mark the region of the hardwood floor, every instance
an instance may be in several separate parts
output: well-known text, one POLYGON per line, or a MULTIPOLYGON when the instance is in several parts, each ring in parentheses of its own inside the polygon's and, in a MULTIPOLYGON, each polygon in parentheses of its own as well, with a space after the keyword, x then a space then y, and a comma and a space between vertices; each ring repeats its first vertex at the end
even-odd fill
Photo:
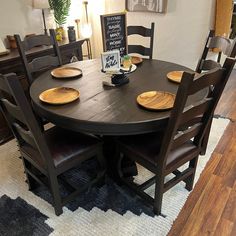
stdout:
POLYGON ((223 95, 216 110, 215 114, 231 119, 231 121, 217 146, 200 178, 185 204, 168 235, 171 236, 200 236, 204 235, 223 236, 236 236, 236 70, 234 70, 227 84, 223 95))
POLYGON ((232 73, 230 78, 226 86, 223 94, 216 109, 215 114, 218 114, 224 117, 226 117, 232 120, 232 121, 236 121, 236 71, 235 69, 232 73))

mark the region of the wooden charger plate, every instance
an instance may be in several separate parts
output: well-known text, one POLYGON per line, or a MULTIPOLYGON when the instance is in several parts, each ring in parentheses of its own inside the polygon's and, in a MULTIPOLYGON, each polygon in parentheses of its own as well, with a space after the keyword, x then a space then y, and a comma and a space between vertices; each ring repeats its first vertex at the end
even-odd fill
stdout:
POLYGON ((171 93, 163 91, 149 91, 141 94, 137 97, 137 103, 141 106, 147 109, 152 110, 167 110, 173 108, 174 103, 175 99, 175 95, 171 93))
POLYGON ((143 61, 144 60, 140 57, 134 56, 131 57, 132 64, 133 64, 137 65, 142 63, 143 61))
POLYGON ((167 78, 172 81, 178 83, 180 83, 183 75, 184 71, 171 71, 173 72, 169 72, 167 75, 167 78))
POLYGON ((51 75, 55 78, 70 78, 81 77, 82 75, 82 70, 78 68, 72 67, 60 67, 58 68, 57 68, 51 71, 51 75))
MULTIPOLYGON (((183 75, 184 71, 173 71, 171 73, 170 71, 167 75, 167 78, 171 81, 178 83, 180 83, 183 75)), ((197 76, 200 74, 196 73, 195 72, 195 76, 197 76)))
POLYGON ((39 95, 39 99, 43 102, 50 104, 57 105, 66 104, 74 101, 79 98, 80 94, 78 90, 72 88, 64 87, 57 87, 55 88, 49 89, 43 92, 39 95))

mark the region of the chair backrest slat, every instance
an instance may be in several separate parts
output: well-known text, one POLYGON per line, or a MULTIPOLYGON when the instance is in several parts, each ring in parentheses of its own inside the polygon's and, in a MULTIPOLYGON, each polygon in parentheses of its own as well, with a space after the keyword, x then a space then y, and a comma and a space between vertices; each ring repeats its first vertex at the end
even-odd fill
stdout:
POLYGON ((26 51, 38 46, 49 46, 53 45, 53 42, 51 37, 47 35, 31 35, 33 36, 29 36, 24 39, 23 44, 24 50, 26 50, 26 51))
POLYGON ((193 118, 189 118, 186 120, 184 121, 186 122, 180 122, 179 129, 180 130, 186 130, 187 128, 192 126, 198 123, 202 122, 202 117, 203 119, 202 115, 200 115, 198 116, 193 118))
POLYGON ((213 69, 211 73, 212 74, 204 74, 198 78, 199 79, 193 81, 192 85, 190 86, 188 91, 188 95, 191 95, 207 87, 210 87, 211 85, 218 84, 221 80, 221 78, 224 72, 223 70, 215 69, 213 69))
POLYGON ((235 59, 227 58, 222 68, 214 69, 195 78, 194 79, 194 74, 184 73, 177 93, 173 109, 172 109, 161 147, 160 154, 156 159, 156 162, 164 169, 166 165, 166 160, 169 152, 182 147, 180 146, 188 142, 192 142, 200 152, 203 138, 207 128, 210 123, 212 117, 216 106, 219 100, 228 79, 235 64, 235 59), (189 96, 193 95, 204 89, 206 92, 206 97, 199 101, 194 102, 193 104, 189 104, 189 96))
POLYGON ((212 98, 207 98, 205 99, 204 99, 194 106, 187 107, 183 112, 180 119, 180 125, 184 125, 190 123, 192 119, 196 119, 194 118, 198 117, 204 113, 209 107, 212 101, 212 98))
POLYGON ((38 71, 46 69, 53 66, 54 67, 58 66, 59 65, 59 61, 57 57, 54 57, 50 55, 46 55, 48 56, 45 56, 38 58, 33 59, 30 63, 28 63, 29 68, 31 72, 38 72, 38 71))
POLYGON ((15 129, 17 133, 18 136, 28 144, 29 144, 36 149, 37 149, 37 147, 32 134, 29 130, 25 130, 22 126, 17 123, 13 123, 13 129, 15 129))
POLYGON ((21 39, 19 35, 14 35, 14 36, 16 40, 17 46, 22 62, 28 83, 30 84, 34 81, 33 75, 32 73, 41 71, 42 70, 46 68, 59 66, 62 65, 62 60, 59 48, 56 40, 55 31, 52 29, 50 29, 50 36, 46 35, 35 35, 26 37, 23 41, 21 39), (28 60, 26 55, 28 50, 32 49, 33 48, 37 46, 52 46, 54 51, 53 54, 55 55, 51 55, 35 58, 31 61, 28 60))
POLYGON ((175 149, 176 148, 190 140, 192 138, 196 136, 199 132, 201 128, 202 123, 197 123, 187 129, 183 131, 179 131, 175 136, 173 140, 173 142, 171 146, 171 150, 175 149))
POLYGON ((151 49, 149 48, 147 48, 141 45, 128 45, 128 51, 131 52, 138 52, 138 54, 145 56, 149 56, 151 52, 151 49))
POLYGON ((215 68, 219 68, 221 67, 220 63, 216 62, 218 61, 208 60, 202 60, 200 64, 201 70, 206 71, 211 70, 215 68))
POLYGON ((127 29, 127 34, 130 35, 135 34, 140 35, 144 37, 150 37, 152 34, 152 30, 148 28, 141 26, 128 26, 127 29))
POLYGON ((15 120, 18 120, 25 124, 25 120, 23 115, 19 107, 10 102, 9 100, 2 98, 1 101, 4 105, 4 107, 6 110, 6 112, 10 113, 12 117, 14 117, 15 120))

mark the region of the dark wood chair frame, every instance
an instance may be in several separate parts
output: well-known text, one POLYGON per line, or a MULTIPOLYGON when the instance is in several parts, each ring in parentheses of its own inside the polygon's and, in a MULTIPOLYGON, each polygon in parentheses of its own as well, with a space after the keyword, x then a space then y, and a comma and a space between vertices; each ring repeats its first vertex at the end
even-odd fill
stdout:
MULTIPOLYGON (((235 59, 227 58, 222 68, 216 68, 194 79, 194 74, 184 72, 181 83, 178 90, 173 108, 163 137, 160 135, 161 142, 160 146, 160 150, 155 157, 144 158, 143 154, 138 152, 140 143, 131 147, 128 140, 136 137, 120 138, 117 141, 118 149, 120 152, 120 157, 118 167, 120 178, 123 182, 129 186, 148 203, 152 205, 154 209, 154 213, 158 215, 161 214, 161 210, 163 194, 172 187, 181 181, 186 182, 186 189, 191 191, 193 187, 194 179, 198 158, 202 148, 202 140, 207 129, 211 121, 212 116, 235 63, 235 59), (121 165, 123 156, 127 157, 137 162, 156 175, 139 186, 131 180, 124 177, 121 170, 121 165), (213 86, 213 89, 209 89, 209 93, 207 97, 195 104, 186 105, 189 96, 205 88, 209 88, 213 86), (181 150, 188 141, 193 145, 191 150, 181 154, 177 154, 176 158, 167 165, 168 156, 175 150, 181 150), (143 191, 153 184, 155 184, 155 194, 154 199, 143 191), (172 173, 176 176, 165 183, 165 177, 172 173), (177 169, 188 162, 188 168, 183 171, 177 169)), ((148 137, 143 135, 139 141, 146 140, 148 143, 148 137)))
POLYGON ((196 71, 198 73, 219 67, 221 67, 220 61, 221 59, 222 53, 229 57, 233 57, 234 58, 236 54, 236 41, 232 42, 228 39, 220 36, 215 36, 215 32, 214 30, 210 30, 200 59, 197 64, 196 71), (212 60, 207 58, 209 51, 214 49, 219 50, 217 58, 217 61, 212 60))
MULTIPOLYGON (((236 40, 235 40, 231 43, 232 42, 228 39, 223 37, 217 36, 215 36, 215 32, 214 30, 210 30, 202 53, 201 59, 200 59, 196 68, 196 73, 200 73, 205 70, 208 70, 221 67, 220 61, 221 61, 222 52, 229 57, 235 58, 236 54, 236 40), (215 49, 219 50, 218 54, 217 61, 211 60, 212 59, 207 59, 208 54, 211 49, 215 49)), ((211 128, 211 121, 208 128, 208 129, 203 140, 202 149, 201 155, 205 155, 207 147, 209 137, 209 133, 211 128)))
POLYGON ((64 163, 64 165, 59 166, 55 166, 51 153, 43 132, 38 124, 31 106, 26 97, 19 81, 15 74, 9 74, 5 76, 0 75, 0 107, 14 135, 17 140, 24 166, 29 189, 32 190, 37 182, 46 185, 51 191, 53 198, 53 203, 56 215, 60 215, 62 212, 62 207, 77 196, 79 194, 91 187, 96 183, 102 184, 105 172, 105 167, 106 167, 102 152, 102 142, 93 136, 88 138, 90 138, 97 141, 87 149, 76 154, 68 154, 70 155, 74 155, 75 159, 70 163, 64 163), (94 157, 97 158, 100 168, 97 173, 97 176, 90 181, 79 188, 61 179, 61 174, 78 165, 84 161, 94 157), (27 144, 31 148, 37 151, 37 158, 40 158, 42 165, 35 161, 35 157, 33 158, 22 147, 27 144), (59 189, 59 181, 62 181, 63 184, 71 193, 64 197, 61 196, 59 189), (8 96, 12 97, 14 102, 9 100, 8 96))
POLYGON ((26 37, 23 42, 18 34, 14 35, 17 45, 17 46, 21 59, 27 79, 29 84, 33 84, 32 83, 34 79, 33 73, 34 73, 47 69, 51 67, 56 67, 62 65, 62 60, 59 48, 57 43, 54 29, 50 29, 49 32, 50 32, 50 36, 46 35, 35 35, 26 37), (33 48, 39 46, 53 46, 54 55, 48 55, 36 58, 29 62, 27 58, 27 51, 31 50, 33 48))
POLYGON ((150 37, 150 47, 148 48, 141 45, 129 45, 128 43, 128 53, 137 53, 143 56, 148 56, 149 59, 152 59, 153 55, 153 50, 154 36, 154 32, 155 24, 153 23, 151 23, 151 28, 147 28, 142 26, 128 26, 127 29, 127 34, 128 36, 133 35, 140 35, 144 37, 150 37))

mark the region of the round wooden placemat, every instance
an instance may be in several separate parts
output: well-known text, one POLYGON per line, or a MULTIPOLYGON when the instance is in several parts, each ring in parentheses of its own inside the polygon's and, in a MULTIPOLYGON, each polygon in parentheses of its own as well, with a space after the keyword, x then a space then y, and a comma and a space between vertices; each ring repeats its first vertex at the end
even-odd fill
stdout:
POLYGON ((64 87, 55 87, 57 88, 52 88, 47 90, 43 92, 39 95, 39 99, 43 102, 50 104, 56 105, 60 105, 69 103, 74 101, 79 98, 80 94, 78 90, 72 88, 64 87))
POLYGON ((171 71, 173 72, 169 72, 167 75, 167 78, 172 81, 178 83, 180 83, 183 75, 184 71, 171 71))
POLYGON ((175 99, 175 95, 171 93, 164 91, 147 91, 149 92, 145 92, 137 96, 137 103, 141 106, 147 109, 152 110, 167 110, 173 108, 174 103, 175 99))
POLYGON ((82 75, 82 70, 78 68, 72 67, 60 67, 58 68, 57 68, 51 71, 51 75, 55 78, 70 78, 81 77, 82 75))
POLYGON ((140 57, 134 56, 131 57, 132 64, 138 65, 142 63, 143 61, 144 60, 140 57))

